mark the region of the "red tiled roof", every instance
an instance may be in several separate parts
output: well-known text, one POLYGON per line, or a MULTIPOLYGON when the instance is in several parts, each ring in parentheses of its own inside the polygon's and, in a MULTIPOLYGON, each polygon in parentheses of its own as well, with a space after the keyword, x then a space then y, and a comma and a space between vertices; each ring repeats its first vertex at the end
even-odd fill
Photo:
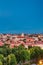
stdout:
POLYGON ((0 46, 3 46, 3 42, 0 41, 0 46))
POLYGON ((17 36, 17 38, 26 38, 23 36, 17 36))

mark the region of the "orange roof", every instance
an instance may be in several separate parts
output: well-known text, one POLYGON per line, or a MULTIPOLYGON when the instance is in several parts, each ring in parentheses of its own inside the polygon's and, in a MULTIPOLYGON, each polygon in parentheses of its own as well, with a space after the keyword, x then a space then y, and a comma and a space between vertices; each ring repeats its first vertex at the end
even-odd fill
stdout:
POLYGON ((32 38, 27 38, 26 41, 34 41, 34 39, 32 38))
POLYGON ((3 46, 4 43, 0 41, 0 46, 3 46))
POLYGON ((17 38, 26 38, 23 36, 17 36, 17 38))

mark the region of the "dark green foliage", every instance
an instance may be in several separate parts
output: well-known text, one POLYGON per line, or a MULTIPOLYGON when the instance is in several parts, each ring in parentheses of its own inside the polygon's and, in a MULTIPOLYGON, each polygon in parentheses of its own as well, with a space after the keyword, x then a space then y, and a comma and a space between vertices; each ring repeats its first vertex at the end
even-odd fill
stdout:
POLYGON ((3 54, 6 58, 11 52, 12 54, 12 49, 9 48, 9 46, 5 45, 4 46, 0 48, 0 54, 3 54))
POLYGON ((23 61, 22 60, 24 61, 24 59, 27 60, 27 57, 29 59, 29 52, 25 48, 23 45, 20 45, 21 46, 15 47, 12 49, 12 53, 15 54, 16 57, 17 59, 17 62, 23 61), (25 58, 23 59, 23 58, 25 58), (27 55, 26 54, 27 54, 27 55), (23 55, 24 55, 24 56, 23 55))
POLYGON ((18 46, 18 50, 21 51, 21 50, 25 50, 24 44, 23 46, 22 44, 18 46))
POLYGON ((28 47, 28 49, 24 49, 26 48, 22 45, 18 46, 19 47, 10 48, 9 45, 5 45, 2 47, 0 47, 0 65, 18 65, 16 64, 21 62, 22 63, 23 62, 24 64, 24 62, 36 59, 36 60, 43 59, 43 49, 42 49, 39 47, 28 47))
POLYGON ((33 46, 28 46, 28 49, 31 49, 32 47, 33 46))
POLYGON ((30 49, 30 59, 39 59, 37 58, 42 57, 40 56, 41 54, 41 48, 39 47, 34 47, 30 49))
POLYGON ((20 56, 20 61, 25 62, 25 61, 29 61, 30 59, 30 53, 26 50, 22 50, 20 56))

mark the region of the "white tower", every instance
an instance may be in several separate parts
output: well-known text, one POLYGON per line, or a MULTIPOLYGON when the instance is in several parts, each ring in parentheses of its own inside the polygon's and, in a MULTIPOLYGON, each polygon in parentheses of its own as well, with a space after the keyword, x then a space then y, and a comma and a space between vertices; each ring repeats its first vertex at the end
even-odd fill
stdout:
POLYGON ((20 35, 24 37, 24 33, 23 33, 20 35))

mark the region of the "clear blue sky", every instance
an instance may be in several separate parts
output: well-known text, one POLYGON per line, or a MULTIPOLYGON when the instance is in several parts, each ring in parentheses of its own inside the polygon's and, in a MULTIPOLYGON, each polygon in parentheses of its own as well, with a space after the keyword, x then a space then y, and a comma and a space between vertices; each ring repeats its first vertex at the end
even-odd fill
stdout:
POLYGON ((28 33, 43 33, 43 0, 0 0, 0 33, 23 33, 21 32, 28 33))

